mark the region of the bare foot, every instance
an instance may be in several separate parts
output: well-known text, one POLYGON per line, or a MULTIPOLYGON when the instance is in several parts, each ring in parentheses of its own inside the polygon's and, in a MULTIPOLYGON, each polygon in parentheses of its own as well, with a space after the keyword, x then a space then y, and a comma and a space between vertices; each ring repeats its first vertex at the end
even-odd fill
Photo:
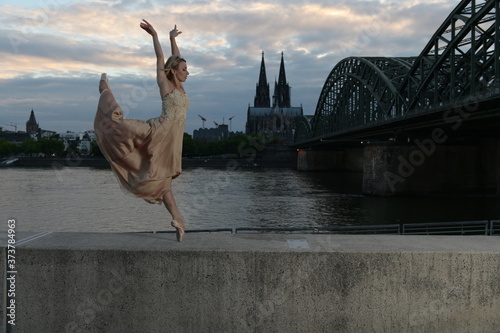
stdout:
POLYGON ((177 241, 180 242, 182 241, 185 233, 185 226, 183 222, 180 222, 176 220, 172 220, 171 224, 176 230, 177 241))
POLYGON ((99 82, 99 92, 101 93, 105 90, 111 91, 111 89, 109 87, 107 75, 106 73, 103 73, 99 82))

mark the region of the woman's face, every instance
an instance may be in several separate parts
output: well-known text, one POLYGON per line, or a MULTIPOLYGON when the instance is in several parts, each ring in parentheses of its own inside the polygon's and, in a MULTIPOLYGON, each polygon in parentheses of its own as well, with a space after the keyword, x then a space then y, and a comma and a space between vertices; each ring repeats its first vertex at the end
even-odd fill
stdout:
POLYGON ((174 74, 178 81, 179 80, 181 82, 185 82, 189 73, 187 69, 187 65, 186 62, 182 61, 184 62, 180 62, 177 69, 176 69, 174 74))

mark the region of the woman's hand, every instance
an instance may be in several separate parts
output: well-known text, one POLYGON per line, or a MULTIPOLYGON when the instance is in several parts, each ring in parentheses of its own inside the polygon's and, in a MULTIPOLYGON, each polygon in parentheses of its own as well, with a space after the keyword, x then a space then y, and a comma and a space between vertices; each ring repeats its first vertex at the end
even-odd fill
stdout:
POLYGON ((171 40, 176 38, 176 37, 183 32, 179 31, 178 32, 176 25, 175 25, 173 30, 170 31, 170 38, 171 40))
POLYGON ((155 30, 151 24, 144 19, 142 20, 145 21, 140 23, 140 27, 153 36, 157 35, 157 34, 155 30))

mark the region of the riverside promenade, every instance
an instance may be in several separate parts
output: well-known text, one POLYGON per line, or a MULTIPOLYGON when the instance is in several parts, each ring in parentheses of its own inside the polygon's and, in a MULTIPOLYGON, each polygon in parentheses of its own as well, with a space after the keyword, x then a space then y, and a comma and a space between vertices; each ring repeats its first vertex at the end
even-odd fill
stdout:
POLYGON ((176 242, 174 233, 27 233, 18 232, 16 236, 15 281, 9 280, 6 246, 8 239, 7 233, 0 237, 3 281, 2 332, 149 332, 415 332, 498 332, 500 324, 500 239, 495 236, 445 236, 268 234, 187 233, 183 243, 176 242), (15 326, 8 324, 10 311, 7 306, 14 300, 15 326), (6 296, 13 287, 15 297, 6 296))

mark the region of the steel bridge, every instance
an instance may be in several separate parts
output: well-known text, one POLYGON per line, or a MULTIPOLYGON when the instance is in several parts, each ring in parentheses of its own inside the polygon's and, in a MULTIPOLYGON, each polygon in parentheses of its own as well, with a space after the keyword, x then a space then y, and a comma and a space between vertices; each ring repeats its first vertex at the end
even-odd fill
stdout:
POLYGON ((447 126, 456 133, 497 133, 500 126, 500 34, 496 32, 500 29, 500 0, 463 0, 450 14, 432 37, 419 56, 413 57, 349 57, 338 63, 329 74, 320 94, 314 116, 305 116, 297 119, 294 146, 302 148, 312 147, 338 142, 342 143, 366 140, 396 140, 400 136, 407 140, 412 136, 417 136, 438 126, 447 126))

